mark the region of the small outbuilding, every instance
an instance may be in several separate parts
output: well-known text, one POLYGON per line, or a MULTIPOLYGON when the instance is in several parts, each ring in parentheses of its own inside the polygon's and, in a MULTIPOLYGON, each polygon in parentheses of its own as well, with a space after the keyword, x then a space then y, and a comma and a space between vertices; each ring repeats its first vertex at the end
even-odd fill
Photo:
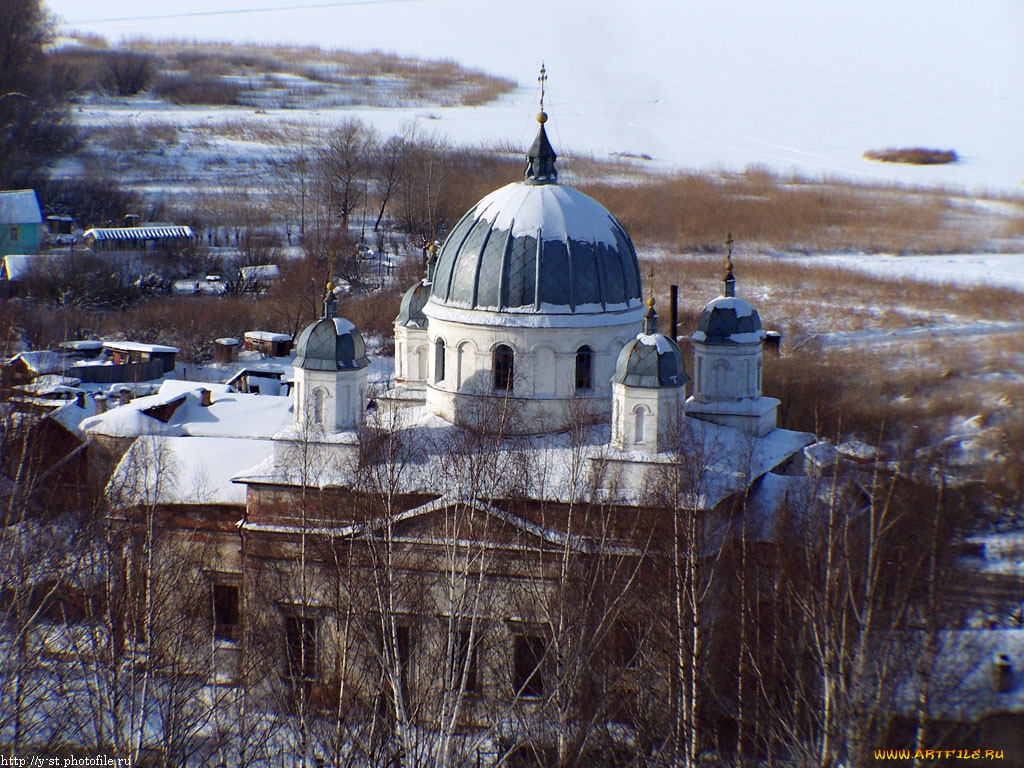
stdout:
POLYGON ((15 254, 38 254, 42 235, 42 217, 35 191, 30 189, 0 192, 0 255, 15 254))
POLYGON ((292 337, 287 334, 259 331, 249 331, 244 334, 244 346, 247 351, 257 351, 272 357, 285 357, 290 355, 292 346, 292 337))
POLYGON ((111 228, 90 228, 83 233, 84 244, 95 252, 105 252, 177 250, 189 247, 194 243, 195 235, 191 227, 167 224, 111 228))

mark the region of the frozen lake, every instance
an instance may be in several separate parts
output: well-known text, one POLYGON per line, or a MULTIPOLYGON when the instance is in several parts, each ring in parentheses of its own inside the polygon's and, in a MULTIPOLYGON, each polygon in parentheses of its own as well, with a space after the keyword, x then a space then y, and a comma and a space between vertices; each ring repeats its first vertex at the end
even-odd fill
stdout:
MULTIPOLYGON (((382 0, 327 2, 292 0, 179 0, 172 6, 156 0, 48 0, 48 7, 73 27, 117 39, 135 36, 302 43, 331 48, 379 49, 432 58, 447 58, 517 79, 523 87, 497 104, 473 109, 431 110, 430 128, 457 141, 511 141, 527 147, 535 129, 537 71, 543 59, 548 69, 549 130, 555 147, 650 156, 657 165, 693 169, 741 169, 752 163, 808 175, 1020 192, 1024 171, 1024 6, 1014 0, 970 4, 955 0, 874 0, 838 4, 791 0, 762 4, 725 0, 714 3, 675 3, 639 0, 627 4, 598 1, 480 3, 469 0, 382 0), (865 149, 914 146, 956 150, 962 160, 950 166, 916 167, 874 163, 860 158, 865 149)), ((382 127, 400 124, 409 114, 365 115, 382 127)))

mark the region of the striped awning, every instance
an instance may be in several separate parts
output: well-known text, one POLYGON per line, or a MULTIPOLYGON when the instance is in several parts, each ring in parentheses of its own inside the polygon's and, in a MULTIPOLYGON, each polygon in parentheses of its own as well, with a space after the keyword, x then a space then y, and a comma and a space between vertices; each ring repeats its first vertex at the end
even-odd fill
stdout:
POLYGON ((150 226, 115 228, 93 228, 88 230, 83 234, 84 238, 93 238, 97 241, 128 241, 151 240, 178 238, 193 238, 194 234, 190 227, 173 225, 171 226, 150 226))

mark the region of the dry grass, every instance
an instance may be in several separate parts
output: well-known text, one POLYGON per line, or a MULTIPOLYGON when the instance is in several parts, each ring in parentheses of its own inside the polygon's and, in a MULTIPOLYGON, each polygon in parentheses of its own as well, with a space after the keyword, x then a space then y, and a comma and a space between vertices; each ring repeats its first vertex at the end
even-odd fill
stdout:
MULTIPOLYGON (((450 59, 428 60, 376 51, 357 52, 296 46, 243 44, 173 40, 156 41, 140 39, 127 41, 120 48, 155 56, 162 64, 164 75, 153 89, 158 96, 178 104, 248 105, 257 107, 270 98, 282 103, 278 105, 296 107, 316 101, 322 105, 346 105, 391 106, 429 104, 444 106, 484 104, 516 87, 515 81, 465 67, 450 59)), ((96 49, 84 41, 79 45, 60 49, 56 54, 72 69, 82 73, 78 86, 84 90, 99 90, 99 70, 112 49, 96 49)))
POLYGON ((884 162, 925 165, 947 164, 957 162, 958 158, 957 154, 953 149, 947 150, 919 148, 889 148, 882 150, 868 150, 863 153, 863 157, 870 160, 884 162))
POLYGON ((925 252, 949 252, 984 247, 988 234, 948 225, 951 194, 941 190, 862 185, 844 181, 809 182, 798 178, 782 178, 756 166, 741 174, 681 173, 664 177, 655 176, 625 184, 607 181, 579 184, 582 189, 606 205, 629 230, 634 239, 682 251, 714 251, 729 230, 740 240, 758 243, 761 247, 808 251, 925 252))

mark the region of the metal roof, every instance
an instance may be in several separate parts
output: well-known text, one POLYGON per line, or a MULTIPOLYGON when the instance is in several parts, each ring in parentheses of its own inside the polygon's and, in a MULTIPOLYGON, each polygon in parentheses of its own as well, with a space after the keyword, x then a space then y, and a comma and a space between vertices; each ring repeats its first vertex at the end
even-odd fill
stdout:
POLYGON ((309 370, 337 370, 366 368, 369 364, 364 342, 359 332, 352 323, 343 318, 325 317, 309 325, 298 335, 294 348, 295 356, 292 362, 293 366, 309 370))
POLYGON ((631 386, 647 388, 680 387, 684 385, 690 380, 684 369, 683 355, 676 342, 662 334, 646 335, 642 334, 627 343, 618 356, 612 382, 631 386))
POLYGON ((43 221, 35 191, 31 189, 0 192, 0 224, 39 224, 43 221))
POLYGON ((633 305, 640 297, 640 275, 635 249, 624 229, 599 202, 574 189, 554 183, 531 185, 522 182, 501 188, 479 202, 457 223, 441 250, 432 284, 431 302, 472 309, 501 310, 532 307, 535 312, 558 311, 593 312, 633 305))
POLYGON ((704 343, 719 344, 736 343, 734 336, 744 334, 757 334, 762 328, 758 312, 749 302, 742 298, 722 296, 715 299, 707 304, 698 320, 698 331, 705 333, 704 343))
POLYGON ((172 226, 148 226, 117 228, 91 228, 83 234, 84 239, 91 237, 98 241, 125 241, 152 240, 168 238, 194 238, 194 233, 189 226, 172 226))

